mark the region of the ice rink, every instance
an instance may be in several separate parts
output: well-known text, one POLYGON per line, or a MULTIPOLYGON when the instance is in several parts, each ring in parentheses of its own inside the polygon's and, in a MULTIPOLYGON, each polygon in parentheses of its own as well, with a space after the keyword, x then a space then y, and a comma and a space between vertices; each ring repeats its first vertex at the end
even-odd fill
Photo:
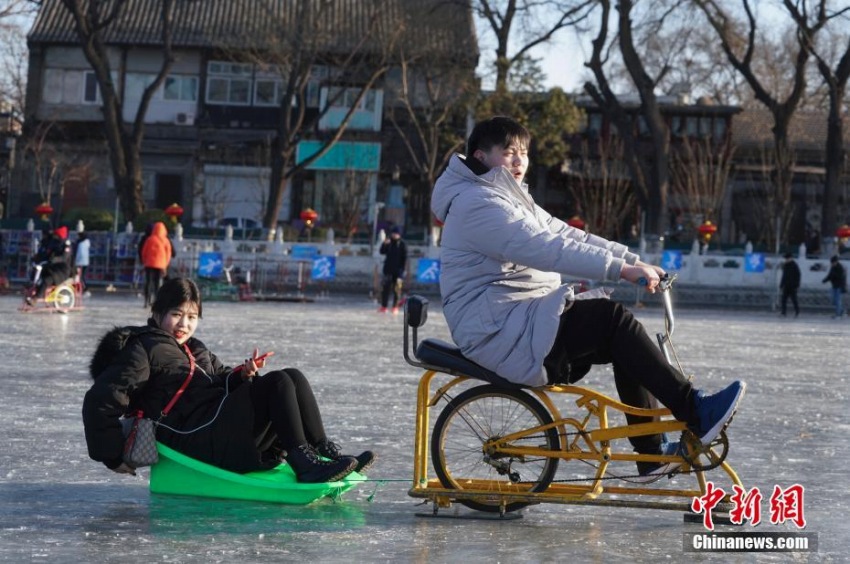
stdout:
MULTIPOLYGON (((568 505, 537 505, 524 510, 522 519, 510 521, 431 519, 414 516, 430 508, 411 496, 415 394, 420 373, 402 359, 402 316, 381 315, 366 297, 331 297, 311 303, 206 303, 197 336, 225 361, 236 365, 255 347, 277 351, 271 366, 297 366, 312 379, 330 437, 350 452, 371 448, 380 455, 366 482, 336 502, 327 499, 307 507, 156 495, 149 494, 146 469, 134 477, 115 474, 87 457, 80 414, 82 399, 91 382, 86 368, 98 338, 113 325, 143 324, 147 316, 140 299, 128 294, 97 294, 82 311, 66 314, 20 314, 18 296, 0 296, 0 357, 4 365, 0 413, 0 560, 11 562, 445 562, 712 562, 847 562, 850 554, 850 416, 848 412, 848 351, 850 347, 850 320, 831 320, 828 315, 804 312, 799 319, 784 319, 766 311, 678 310, 675 342, 679 357, 699 387, 714 391, 739 378, 748 382, 747 394, 730 430, 730 461, 747 487, 757 486, 765 497, 760 532, 799 532, 793 524, 775 525, 768 522, 768 498, 774 487, 804 486, 805 532, 818 533, 818 553, 696 554, 683 552, 683 533, 703 531, 702 524, 684 523, 682 512, 568 505)), ((598 367, 582 383, 616 397, 610 369, 598 367)), ((448 332, 439 308, 434 303, 423 335, 448 339, 448 332)), ((649 308, 636 311, 652 335, 662 327, 662 310, 649 308)))

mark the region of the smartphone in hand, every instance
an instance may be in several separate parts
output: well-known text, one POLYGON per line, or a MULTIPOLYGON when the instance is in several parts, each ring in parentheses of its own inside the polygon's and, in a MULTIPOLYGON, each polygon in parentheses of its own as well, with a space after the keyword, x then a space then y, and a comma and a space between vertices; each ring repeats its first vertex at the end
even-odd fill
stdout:
MULTIPOLYGON (((269 351, 253 359, 256 362, 254 363, 264 360, 269 357, 275 355, 274 351, 269 351)), ((244 365, 239 365, 233 369, 233 373, 237 373, 242 371, 244 369, 244 365)))

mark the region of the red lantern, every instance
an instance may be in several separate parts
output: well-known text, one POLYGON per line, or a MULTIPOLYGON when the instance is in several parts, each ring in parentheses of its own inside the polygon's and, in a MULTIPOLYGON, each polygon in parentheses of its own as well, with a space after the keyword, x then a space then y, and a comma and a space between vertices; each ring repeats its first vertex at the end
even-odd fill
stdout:
POLYGON ((707 220, 697 227, 698 232, 703 239, 707 245, 712 236, 717 231, 717 227, 711 221, 707 220))
POLYGON ((575 215, 571 217, 571 218, 567 220, 566 224, 577 229, 583 230, 586 224, 584 220, 583 221, 579 215, 575 215))
POLYGON ((46 202, 43 202, 34 209, 35 213, 40 216, 42 221, 47 221, 54 210, 50 204, 46 202))
POLYGON ((176 203, 173 203, 164 210, 164 213, 171 219, 172 223, 176 223, 179 217, 183 215, 184 210, 181 206, 176 203))
POLYGON ((318 217, 318 213, 311 208, 307 208, 300 213, 300 219, 305 222, 306 228, 312 228, 314 224, 318 217))
POLYGON ((845 240, 850 238, 850 225, 845 224, 837 228, 836 232, 836 236, 840 239, 845 240))

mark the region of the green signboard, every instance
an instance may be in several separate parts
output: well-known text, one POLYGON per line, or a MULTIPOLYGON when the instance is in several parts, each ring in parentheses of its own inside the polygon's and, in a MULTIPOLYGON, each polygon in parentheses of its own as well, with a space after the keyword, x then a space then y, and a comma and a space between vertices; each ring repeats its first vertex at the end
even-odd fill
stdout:
MULTIPOLYGON (((381 147, 379 143, 357 142, 336 142, 326 153, 311 164, 307 168, 313 170, 337 170, 378 171, 380 167, 380 159, 381 147)), ((322 148, 322 141, 303 141, 298 144, 296 156, 296 162, 300 164, 308 158, 317 153, 322 148)))

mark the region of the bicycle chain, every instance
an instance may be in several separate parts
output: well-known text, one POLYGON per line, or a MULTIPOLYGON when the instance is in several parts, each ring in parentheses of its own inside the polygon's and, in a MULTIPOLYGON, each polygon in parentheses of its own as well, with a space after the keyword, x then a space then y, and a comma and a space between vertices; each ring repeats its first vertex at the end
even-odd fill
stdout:
MULTIPOLYGON (((728 441, 723 453, 718 460, 707 466, 697 464, 695 459, 691 458, 683 453, 681 455, 684 460, 691 466, 691 470, 687 471, 682 471, 680 467, 670 472, 660 475, 655 480, 640 482, 644 484, 652 483, 666 476, 671 479, 675 474, 690 474, 694 468, 704 472, 716 468, 725 461, 728 450, 728 441)), ((630 478, 647 478, 639 474, 622 476, 616 475, 604 476, 600 478, 593 477, 583 478, 561 479, 554 479, 549 483, 562 483, 581 482, 603 480, 622 480, 629 481, 630 478)), ((570 436, 584 435, 583 431, 574 432, 558 433, 560 439, 570 436)), ((517 483, 530 484, 540 483, 539 481, 521 481, 517 483)), ((539 436, 530 436, 526 439, 540 439, 545 437, 541 435, 539 436)), ((579 459, 578 460, 598 469, 598 467, 594 467, 590 462, 579 459)), ((700 451, 696 456, 704 452, 710 447, 706 447, 706 449, 700 451)), ((725 436, 723 441, 726 441, 725 436)))

